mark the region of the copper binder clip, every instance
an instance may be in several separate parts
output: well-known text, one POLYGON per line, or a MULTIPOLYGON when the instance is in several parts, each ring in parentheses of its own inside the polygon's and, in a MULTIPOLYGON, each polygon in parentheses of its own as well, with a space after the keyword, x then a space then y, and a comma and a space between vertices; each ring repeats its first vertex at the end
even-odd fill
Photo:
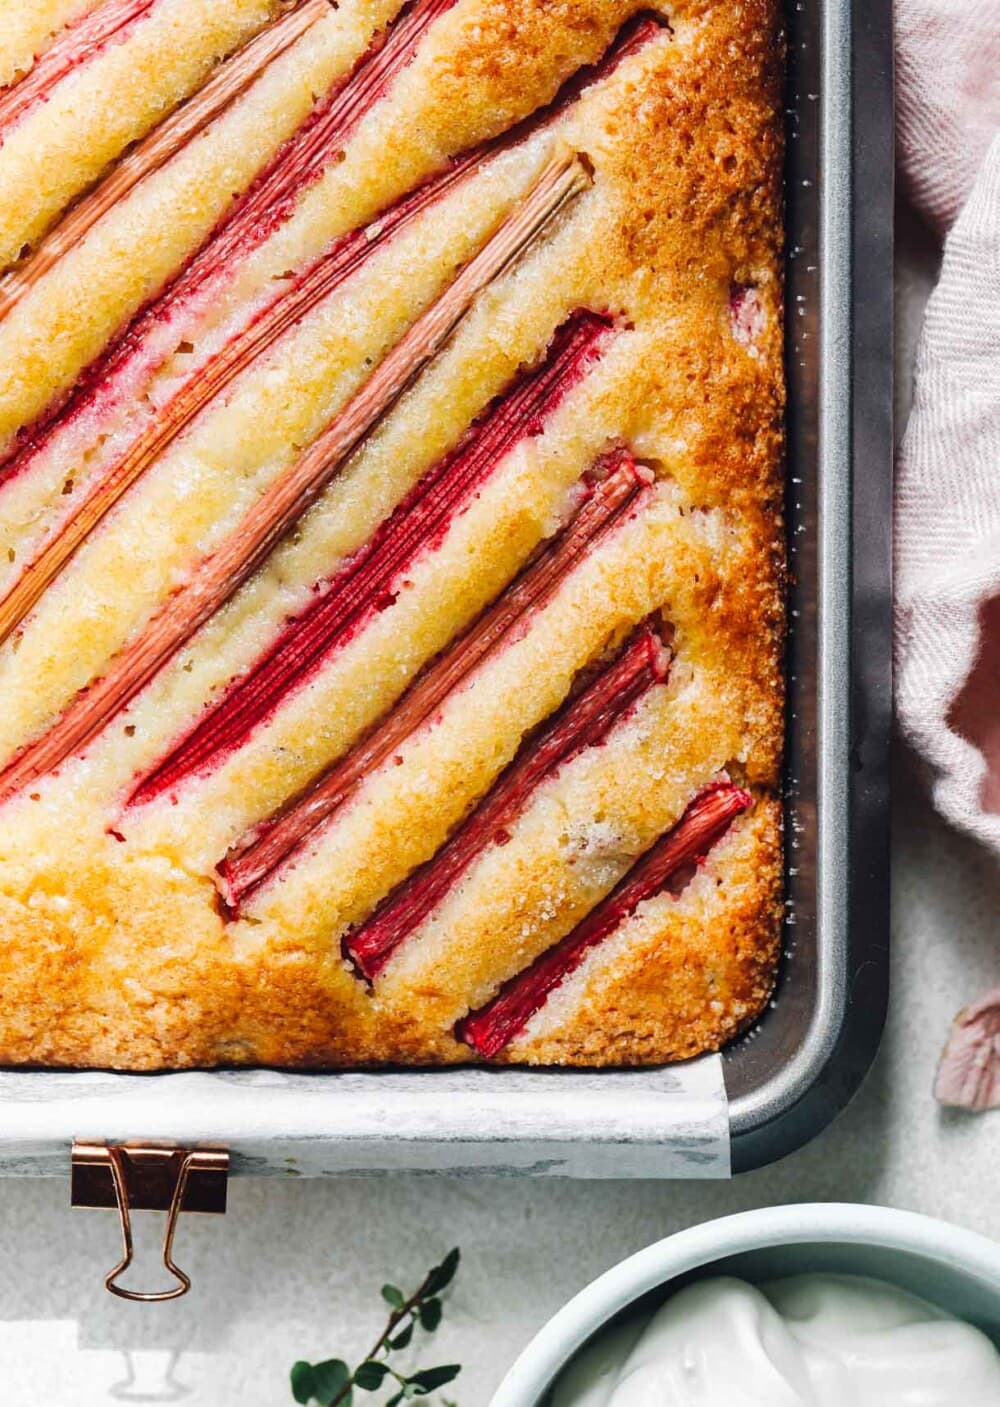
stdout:
POLYGON ((173 1243, 180 1211, 220 1214, 225 1212, 229 1158, 225 1151, 75 1143, 71 1152, 71 1202, 74 1207, 118 1210, 122 1239, 122 1258, 104 1278, 107 1291, 124 1299, 143 1302, 159 1302, 178 1298, 189 1291, 192 1281, 173 1261, 173 1243), (168 1212, 162 1252, 164 1266, 176 1283, 169 1289, 145 1292, 126 1288, 117 1282, 133 1261, 132 1212, 136 1210, 158 1210, 168 1212))

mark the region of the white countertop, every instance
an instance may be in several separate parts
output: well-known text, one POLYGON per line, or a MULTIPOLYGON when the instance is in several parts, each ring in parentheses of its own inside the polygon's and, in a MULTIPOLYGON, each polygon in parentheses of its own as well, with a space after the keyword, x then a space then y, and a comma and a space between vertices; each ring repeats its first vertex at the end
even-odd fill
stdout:
MULTIPOLYGON (((441 1330, 422 1363, 460 1361, 466 1368, 451 1392, 462 1407, 484 1407, 506 1368, 538 1327, 574 1292, 616 1260, 684 1225, 756 1205, 804 1200, 875 1201, 936 1214, 1000 1238, 996 1177, 1000 1159, 1000 1115, 973 1117, 940 1112, 929 1093, 937 1054, 951 1015, 1000 974, 1000 866, 935 820, 908 756, 897 758, 892 1009, 881 1056, 852 1107, 810 1147, 774 1167, 727 1184, 546 1182, 477 1178, 394 1177, 316 1182, 236 1181, 226 1218, 189 1219, 178 1234, 177 1260, 192 1273, 195 1288, 185 1301, 150 1307, 115 1302, 101 1290, 99 1273, 117 1258, 115 1218, 69 1211, 67 1182, 0 1182, 0 1402, 3 1407, 107 1407, 118 1402, 184 1403, 191 1407, 280 1407, 291 1402, 286 1372, 297 1357, 361 1356, 382 1323, 377 1289, 388 1278, 409 1287, 451 1245, 460 1244, 465 1260, 441 1330)), ((905 224, 900 274, 900 364, 904 407, 906 371, 935 254, 926 240, 905 224)), ((145 1244, 154 1239, 150 1218, 137 1229, 145 1244)))

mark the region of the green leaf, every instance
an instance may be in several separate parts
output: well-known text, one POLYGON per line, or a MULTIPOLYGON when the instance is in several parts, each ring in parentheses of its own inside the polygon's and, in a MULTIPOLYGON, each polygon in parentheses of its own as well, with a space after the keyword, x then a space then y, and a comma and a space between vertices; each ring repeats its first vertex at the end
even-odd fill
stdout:
MULTIPOLYGON (((314 1386, 313 1395, 320 1403, 322 1407, 329 1407, 352 1379, 347 1365, 342 1360, 332 1359, 313 1365, 314 1386)), ((349 1394, 340 1399, 343 1404, 349 1403, 349 1394)))
POLYGON ((442 1263, 431 1271, 424 1290, 424 1299, 429 1298, 438 1294, 448 1286, 453 1279, 458 1267, 460 1259, 460 1252, 458 1248, 454 1248, 445 1258, 442 1263))
POLYGON ((379 1388, 390 1370, 384 1362, 369 1360, 360 1365, 354 1372, 354 1381, 355 1385, 367 1391, 374 1391, 379 1388))
POLYGON ((402 1390, 400 1390, 386 1403, 386 1407, 399 1407, 399 1404, 403 1402, 404 1398, 404 1394, 402 1390))
POLYGON ((411 1320, 394 1338, 389 1341, 390 1348, 394 1350, 402 1349, 408 1346, 412 1338, 413 1332, 413 1321, 411 1320))
POLYGON ((299 1360, 293 1366, 290 1374, 292 1395, 297 1403, 306 1405, 314 1395, 315 1379, 312 1364, 299 1360))
POLYGON ((425 1331, 432 1333, 437 1329, 441 1321, 443 1310, 440 1298, 432 1298, 421 1303, 419 1310, 419 1317, 421 1325, 425 1331))
POLYGON ((444 1365, 439 1367, 427 1369, 416 1373, 409 1379, 408 1386, 417 1388, 420 1395, 424 1395, 454 1380, 461 1371, 460 1365, 444 1365))
POLYGON ((401 1291, 395 1286, 391 1284, 386 1284, 382 1286, 381 1293, 382 1297, 389 1305, 398 1310, 404 1306, 405 1302, 405 1298, 401 1291))

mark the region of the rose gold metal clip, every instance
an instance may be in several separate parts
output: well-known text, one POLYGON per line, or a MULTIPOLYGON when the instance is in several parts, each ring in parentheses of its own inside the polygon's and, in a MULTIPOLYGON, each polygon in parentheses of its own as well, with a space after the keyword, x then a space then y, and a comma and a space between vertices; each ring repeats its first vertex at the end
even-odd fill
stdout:
POLYGON ((118 1209, 123 1247, 122 1257, 105 1278, 105 1287, 114 1295, 133 1301, 158 1302, 177 1298, 188 1292, 192 1281, 173 1261, 173 1242, 180 1212, 225 1213, 229 1157, 225 1151, 74 1143, 72 1151, 71 1203, 75 1207, 118 1209), (129 1289, 117 1283, 133 1260, 131 1213, 136 1210, 158 1210, 168 1212, 163 1245, 163 1264, 176 1283, 171 1288, 150 1293, 129 1289))

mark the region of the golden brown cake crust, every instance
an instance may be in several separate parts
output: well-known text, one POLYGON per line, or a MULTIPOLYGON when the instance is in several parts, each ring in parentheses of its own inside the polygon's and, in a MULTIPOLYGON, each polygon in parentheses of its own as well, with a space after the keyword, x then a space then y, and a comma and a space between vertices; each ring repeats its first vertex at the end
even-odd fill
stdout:
MULTIPOLYGON (((728 775, 754 798, 680 894, 654 897, 587 957, 498 1058, 510 1064, 653 1064, 716 1049, 761 1013, 775 981, 782 899, 780 774, 783 731, 784 551, 782 514, 781 41, 777 0, 703 0, 649 7, 622 0, 461 0, 432 26, 417 56, 275 237, 251 258, 197 329, 206 347, 286 273, 306 266, 333 238, 366 222, 457 154, 532 114, 640 10, 658 10, 670 25, 519 154, 500 157, 306 319, 158 456, 0 650, 0 765, 45 731, 77 691, 100 674, 276 475, 313 439, 528 185, 553 142, 587 152, 594 186, 477 306, 452 343, 354 457, 290 541, 81 754, 3 804, 0 841, 0 1063, 150 1069, 237 1064, 320 1067, 469 1061, 453 1025, 572 930, 704 787, 728 775), (259 655, 334 563, 348 558, 524 365, 539 361, 555 327, 580 306, 612 314, 619 328, 608 350, 527 447, 515 453, 373 624, 215 772, 141 808, 124 805, 130 788, 259 655), (230 922, 219 906, 214 867, 236 838, 298 792, 390 710, 406 686, 525 565, 584 472, 607 444, 625 445, 657 474, 643 511, 572 579, 505 656, 489 664, 299 855, 230 922), (671 674, 601 746, 587 750, 541 786, 503 844, 483 855, 369 988, 342 957, 341 940, 441 845, 588 666, 653 611, 673 630, 671 674)), ((0 323, 0 371, 50 350, 47 389, 0 389, 0 426, 29 428, 41 411, 190 256, 218 219, 217 178, 227 161, 242 189, 272 155, 248 135, 283 109, 282 96, 345 74, 398 5, 345 0, 228 115, 229 126, 151 177, 0 323), (175 247, 128 245, 126 235, 176 199, 191 227, 175 247), (148 263, 117 271, 125 246, 148 263)), ((138 418, 153 414, 191 350, 184 340, 137 410, 113 407, 0 484, 0 595, 138 418)), ((269 6, 211 0, 255 31, 269 6)))

